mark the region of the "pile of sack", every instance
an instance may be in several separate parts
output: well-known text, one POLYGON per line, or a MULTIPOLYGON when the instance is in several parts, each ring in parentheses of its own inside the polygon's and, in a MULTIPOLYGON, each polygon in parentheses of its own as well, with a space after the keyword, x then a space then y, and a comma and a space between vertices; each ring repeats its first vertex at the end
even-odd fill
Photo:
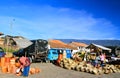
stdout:
POLYGON ((86 61, 79 62, 75 62, 74 60, 66 58, 65 58, 61 60, 59 65, 64 68, 71 70, 82 71, 80 72, 85 72, 97 75, 104 74, 115 73, 119 72, 120 74, 120 65, 111 65, 107 64, 103 67, 100 66, 96 67, 95 67, 91 64, 84 62, 86 61))

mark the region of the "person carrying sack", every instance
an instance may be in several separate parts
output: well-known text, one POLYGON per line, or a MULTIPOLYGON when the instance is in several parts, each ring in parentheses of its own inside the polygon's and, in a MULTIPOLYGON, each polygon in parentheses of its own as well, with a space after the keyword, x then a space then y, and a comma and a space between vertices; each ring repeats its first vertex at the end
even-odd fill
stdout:
POLYGON ((27 57, 22 56, 22 58, 21 56, 19 60, 21 64, 21 68, 23 69, 23 76, 28 76, 29 74, 30 66, 31 62, 30 64, 30 59, 27 57))

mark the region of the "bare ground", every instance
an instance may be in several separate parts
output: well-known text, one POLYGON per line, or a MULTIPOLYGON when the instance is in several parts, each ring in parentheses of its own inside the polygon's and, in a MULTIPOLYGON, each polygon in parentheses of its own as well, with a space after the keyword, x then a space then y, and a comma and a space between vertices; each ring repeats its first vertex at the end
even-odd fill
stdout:
MULTIPOLYGON (((27 77, 26 78, 120 78, 120 73, 115 73, 107 74, 99 75, 95 75, 83 72, 80 72, 72 70, 68 70, 54 65, 50 63, 34 63, 30 66, 33 67, 37 67, 41 69, 41 72, 33 75, 30 75, 27 77)), ((13 74, 5 74, 1 72, 0 73, 0 78, 16 78, 19 76, 17 76, 13 74)), ((18 77, 20 78, 25 78, 23 76, 18 77)))

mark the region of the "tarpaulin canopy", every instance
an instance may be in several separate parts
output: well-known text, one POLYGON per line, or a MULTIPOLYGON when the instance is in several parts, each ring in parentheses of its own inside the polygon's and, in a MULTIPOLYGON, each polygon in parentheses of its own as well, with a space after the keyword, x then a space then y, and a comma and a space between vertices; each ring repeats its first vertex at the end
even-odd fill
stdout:
POLYGON ((30 40, 29 40, 25 38, 13 38, 13 39, 20 48, 25 48, 33 44, 32 43, 30 40))
POLYGON ((111 52, 111 49, 103 46, 92 43, 92 45, 91 43, 88 47, 87 45, 87 48, 91 48, 95 47, 99 48, 103 50, 106 50, 111 52))

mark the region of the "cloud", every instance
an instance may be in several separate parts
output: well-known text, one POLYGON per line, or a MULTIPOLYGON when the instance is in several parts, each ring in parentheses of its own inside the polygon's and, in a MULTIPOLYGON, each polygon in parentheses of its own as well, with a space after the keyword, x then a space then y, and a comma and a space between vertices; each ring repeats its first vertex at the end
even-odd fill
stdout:
POLYGON ((116 34, 118 30, 110 21, 104 18, 94 18, 93 15, 83 10, 76 10, 68 8, 57 8, 53 7, 46 5, 48 6, 37 6, 31 7, 25 6, 21 7, 23 6, 13 7, 9 9, 14 10, 18 10, 15 12, 15 16, 14 17, 14 13, 11 12, 11 16, 9 15, 0 16, 0 26, 4 26, 2 32, 6 32, 6 34, 9 34, 10 30, 9 28, 10 28, 9 24, 11 21, 13 22, 12 34, 15 35, 21 35, 26 37, 30 39, 35 39, 42 38, 46 39, 53 38, 64 38, 81 39, 95 39, 112 38, 116 38, 116 34), (14 21, 11 20, 14 19, 16 20, 14 21))

